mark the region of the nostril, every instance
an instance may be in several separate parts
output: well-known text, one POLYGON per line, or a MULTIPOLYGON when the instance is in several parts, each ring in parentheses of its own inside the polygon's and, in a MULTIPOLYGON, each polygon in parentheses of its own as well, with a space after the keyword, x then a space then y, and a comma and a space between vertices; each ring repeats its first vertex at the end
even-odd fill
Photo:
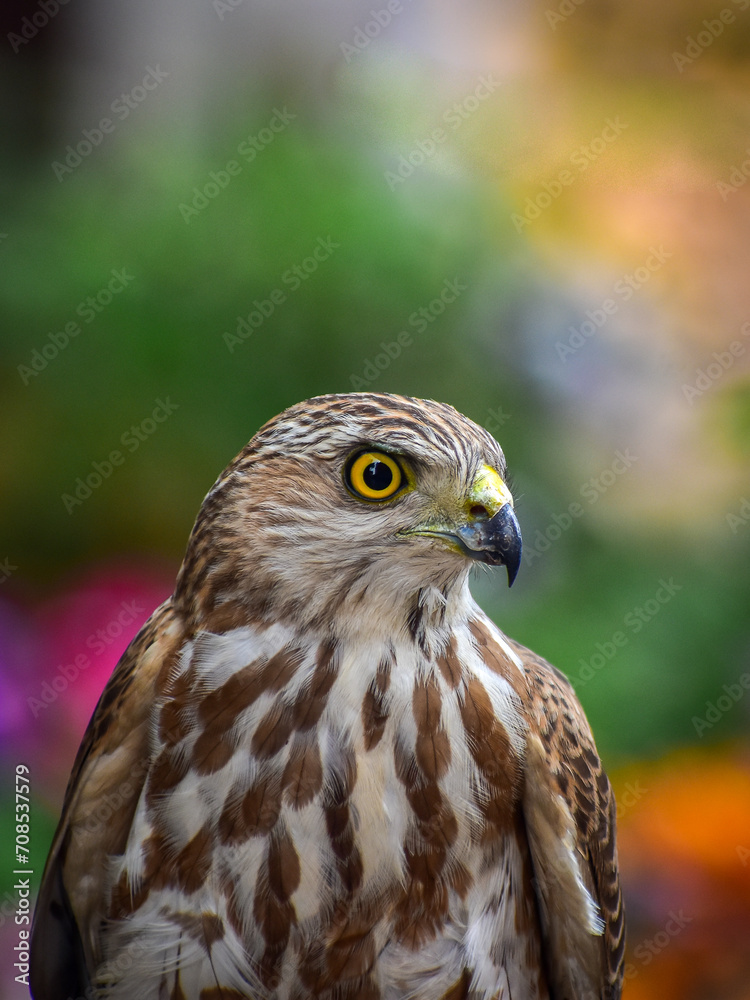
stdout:
POLYGON ((469 514, 474 518, 478 520, 486 520, 490 518, 490 515, 485 506, 481 504, 473 504, 469 509, 469 514))

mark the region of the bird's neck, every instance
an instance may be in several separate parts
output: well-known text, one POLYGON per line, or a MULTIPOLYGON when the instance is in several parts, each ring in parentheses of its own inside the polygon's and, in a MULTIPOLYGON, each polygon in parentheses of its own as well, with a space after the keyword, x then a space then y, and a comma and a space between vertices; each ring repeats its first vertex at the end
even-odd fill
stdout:
POLYGON ((443 647, 452 629, 458 624, 467 620, 475 606, 468 587, 468 572, 462 572, 453 577, 427 581, 420 579, 400 579, 396 581, 381 574, 363 577, 342 597, 332 616, 325 614, 326 626, 332 628, 341 639, 364 638, 369 640, 412 639, 425 653, 443 647))
POLYGON ((356 638, 413 640, 425 651, 443 646, 451 629, 468 619, 475 608, 468 586, 468 569, 454 560, 446 563, 441 574, 435 572, 435 567, 419 563, 403 565, 393 572, 373 561, 341 566, 335 574, 256 565, 236 572, 230 577, 218 567, 207 568, 199 577, 191 580, 182 573, 175 595, 175 604, 190 625, 190 631, 225 632, 238 627, 284 623, 341 641, 356 638))

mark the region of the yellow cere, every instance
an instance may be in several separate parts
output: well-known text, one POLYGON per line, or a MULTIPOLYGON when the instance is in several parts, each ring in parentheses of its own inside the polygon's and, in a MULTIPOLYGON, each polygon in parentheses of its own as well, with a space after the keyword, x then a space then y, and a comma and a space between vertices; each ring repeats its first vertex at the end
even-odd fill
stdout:
POLYGON ((503 506, 509 503, 513 506, 513 498, 507 486, 495 469, 487 465, 483 465, 474 480, 469 496, 469 506, 480 505, 485 507, 493 517, 503 506))
POLYGON ((357 456, 349 467, 348 474, 349 485, 353 492, 366 499, 378 501, 388 499, 397 493, 403 484, 404 476, 400 466, 391 456, 382 452, 368 451, 357 456))

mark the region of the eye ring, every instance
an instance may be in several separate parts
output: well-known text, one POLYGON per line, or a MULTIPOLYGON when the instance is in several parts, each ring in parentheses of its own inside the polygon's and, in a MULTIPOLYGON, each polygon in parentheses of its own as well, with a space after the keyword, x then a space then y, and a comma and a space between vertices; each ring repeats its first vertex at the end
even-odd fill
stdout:
POLYGON ((345 474, 345 481, 348 488, 358 498, 378 502, 390 499, 396 495, 408 481, 400 465, 392 456, 377 450, 367 450, 355 454, 348 462, 345 474))

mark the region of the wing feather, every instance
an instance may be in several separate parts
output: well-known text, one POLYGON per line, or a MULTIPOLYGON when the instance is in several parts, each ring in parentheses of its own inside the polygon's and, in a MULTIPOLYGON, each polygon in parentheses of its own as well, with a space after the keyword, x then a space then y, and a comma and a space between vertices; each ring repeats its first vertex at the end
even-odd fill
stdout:
POLYGON ((34 1000, 66 1000, 69 996, 90 996, 89 969, 97 967, 99 955, 98 932, 108 894, 107 858, 123 851, 148 768, 148 743, 149 721, 158 674, 168 669, 181 642, 183 628, 169 600, 159 607, 128 646, 103 692, 81 743, 66 790, 62 813, 43 875, 32 924, 30 974, 31 989, 34 1000))
POLYGON ((620 998, 624 958, 624 918, 616 849, 615 798, 595 746, 585 714, 567 678, 549 663, 512 639, 511 645, 522 661, 528 684, 530 735, 527 753, 524 813, 535 867, 537 894, 547 937, 549 974, 555 1000, 573 1000, 585 994, 608 1000, 620 998), (549 847, 556 836, 557 854, 549 847))
POLYGON ((519 643, 504 636, 484 614, 473 622, 473 631, 487 663, 494 669, 502 669, 522 700, 528 724, 524 765, 523 818, 532 858, 535 888, 545 946, 543 950, 553 1000, 578 1000, 582 997, 600 1000, 619 1000, 624 962, 624 918, 616 850, 615 799, 602 766, 588 722, 569 681, 559 670, 519 643), (520 668, 507 656, 507 644, 520 662, 520 668))

